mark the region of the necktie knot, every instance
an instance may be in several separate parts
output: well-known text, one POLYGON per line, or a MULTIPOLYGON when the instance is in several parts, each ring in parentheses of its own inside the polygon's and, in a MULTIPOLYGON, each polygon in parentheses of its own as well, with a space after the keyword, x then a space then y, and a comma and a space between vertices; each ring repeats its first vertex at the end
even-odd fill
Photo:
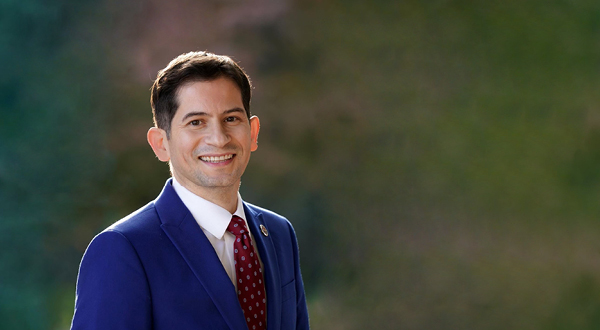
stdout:
POLYGON ((228 231, 237 237, 239 237, 247 234, 248 232, 247 228, 243 219, 237 216, 233 216, 232 219, 229 224, 227 230, 228 231))

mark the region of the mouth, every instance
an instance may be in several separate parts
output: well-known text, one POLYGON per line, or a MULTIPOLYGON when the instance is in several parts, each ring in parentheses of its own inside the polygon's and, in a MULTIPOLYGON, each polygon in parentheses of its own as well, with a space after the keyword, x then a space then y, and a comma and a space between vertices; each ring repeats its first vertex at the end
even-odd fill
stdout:
POLYGON ((221 163, 226 162, 232 159, 235 155, 233 154, 226 154, 228 155, 216 156, 200 156, 199 159, 204 162, 211 163, 221 163))

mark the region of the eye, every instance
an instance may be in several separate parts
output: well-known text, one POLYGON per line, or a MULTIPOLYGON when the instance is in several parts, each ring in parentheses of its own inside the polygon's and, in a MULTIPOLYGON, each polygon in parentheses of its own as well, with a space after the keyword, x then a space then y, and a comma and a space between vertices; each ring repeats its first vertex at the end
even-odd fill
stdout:
POLYGON ((229 116, 231 117, 228 117, 224 120, 227 122, 232 122, 239 121, 239 118, 234 116, 229 116))
POLYGON ((191 120, 189 124, 193 126, 197 126, 200 125, 200 120, 191 120))

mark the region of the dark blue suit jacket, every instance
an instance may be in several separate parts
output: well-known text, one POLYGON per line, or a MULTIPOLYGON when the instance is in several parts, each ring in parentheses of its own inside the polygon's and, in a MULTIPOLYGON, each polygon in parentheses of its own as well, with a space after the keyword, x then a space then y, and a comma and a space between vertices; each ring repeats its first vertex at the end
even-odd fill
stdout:
MULTIPOLYGON (((241 308, 233 285, 208 239, 174 190, 170 179, 157 199, 103 231, 92 240, 82 259, 77 282, 75 310, 71 329, 79 330, 90 329, 126 330, 247 329, 241 308)), ((284 218, 270 211, 245 203, 244 208, 248 223, 263 263, 267 296, 267 329, 309 329, 308 315, 300 269, 296 237, 291 224, 284 218), (263 235, 259 227, 262 223, 268 230, 268 236, 263 235)))

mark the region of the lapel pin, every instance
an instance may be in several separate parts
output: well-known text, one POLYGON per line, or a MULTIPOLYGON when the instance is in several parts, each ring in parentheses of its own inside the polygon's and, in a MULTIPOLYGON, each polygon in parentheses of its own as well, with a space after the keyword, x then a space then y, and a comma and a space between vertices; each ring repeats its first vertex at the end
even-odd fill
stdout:
POLYGON ((264 225, 261 224, 260 227, 260 229, 263 235, 266 237, 269 235, 267 229, 264 225))

